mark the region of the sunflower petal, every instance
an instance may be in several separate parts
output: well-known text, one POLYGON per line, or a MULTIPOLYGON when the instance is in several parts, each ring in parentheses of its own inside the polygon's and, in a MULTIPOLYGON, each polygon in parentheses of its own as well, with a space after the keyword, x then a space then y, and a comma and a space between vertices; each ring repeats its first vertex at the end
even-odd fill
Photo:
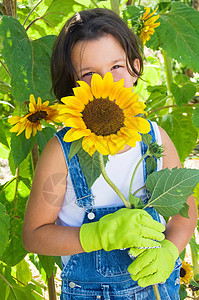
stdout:
POLYGON ((31 102, 33 106, 36 107, 36 103, 35 98, 33 94, 30 94, 30 104, 31 102))
POLYGON ((112 89, 113 85, 113 76, 111 72, 107 72, 103 78, 103 83, 102 98, 104 98, 104 99, 108 97, 112 89))
POLYGON ((88 129, 80 130, 73 128, 71 128, 65 135, 63 139, 66 142, 71 142, 75 140, 77 140, 85 136, 89 136, 91 133, 92 132, 88 129))
POLYGON ((27 124, 27 126, 25 130, 25 135, 26 139, 29 139, 31 135, 32 131, 32 125, 31 124, 27 124))
POLYGON ((146 119, 139 117, 135 117, 133 118, 129 118, 125 119, 124 124, 125 126, 129 128, 137 131, 141 133, 148 133, 150 130, 150 124, 146 119))
POLYGON ((9 118, 8 117, 8 122, 12 125, 20 121, 21 117, 19 116, 13 116, 9 118))
POLYGON ((86 91, 88 98, 88 100, 92 101, 93 99, 93 94, 92 94, 90 86, 85 82, 83 81, 77 81, 77 82, 80 86, 80 87, 86 91))
POLYGON ((107 138, 102 136, 97 136, 95 144, 96 150, 103 155, 108 155, 109 153, 109 148, 107 142, 107 138))
POLYGON ((120 90, 124 85, 124 79, 122 79, 118 81, 113 83, 112 89, 109 95, 109 100, 113 101, 117 99, 117 96, 120 90))
POLYGON ((88 104, 89 100, 89 95, 91 95, 87 93, 87 91, 80 87, 77 87, 73 88, 73 90, 74 94, 77 99, 78 101, 79 99, 78 103, 80 103, 80 107, 83 111, 83 108, 86 107, 84 106, 88 104))
POLYGON ((65 125, 65 126, 82 129, 86 129, 86 126, 82 118, 74 117, 72 118, 68 118, 64 121, 65 125))
POLYGON ((103 81, 101 76, 99 74, 95 73, 95 75, 94 73, 91 79, 91 89, 92 93, 96 99, 100 99, 102 96, 103 81))

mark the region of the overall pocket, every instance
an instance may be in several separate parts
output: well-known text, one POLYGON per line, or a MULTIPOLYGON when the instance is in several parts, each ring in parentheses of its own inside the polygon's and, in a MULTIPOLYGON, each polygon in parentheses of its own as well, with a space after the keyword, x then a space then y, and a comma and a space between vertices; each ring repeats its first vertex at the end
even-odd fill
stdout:
POLYGON ((96 254, 96 269, 99 274, 105 277, 110 277, 122 275, 127 275, 131 276, 127 270, 128 266, 132 263, 132 259, 129 257, 128 253, 129 249, 124 249, 126 250, 114 250, 106 252, 107 251, 101 250, 97 251, 96 254))

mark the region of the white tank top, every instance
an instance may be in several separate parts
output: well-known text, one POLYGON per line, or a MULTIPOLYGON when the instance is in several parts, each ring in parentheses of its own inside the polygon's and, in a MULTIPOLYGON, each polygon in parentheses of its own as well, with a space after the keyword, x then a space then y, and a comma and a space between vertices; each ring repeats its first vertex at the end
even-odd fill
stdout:
MULTIPOLYGON (((109 155, 107 164, 106 165, 106 170, 107 174, 114 184, 117 186, 128 200, 129 187, 133 171, 137 163, 141 157, 141 143, 137 142, 135 147, 131 148, 127 151, 123 153, 117 154, 113 156, 109 155)), ((70 175, 68 172, 67 181, 67 189, 61 209, 59 213, 59 219, 69 226, 81 226, 82 224, 85 212, 84 208, 79 207, 75 204, 76 198, 71 179, 70 175)), ((118 206, 122 206, 123 202, 115 192, 108 184, 104 179, 102 175, 95 181, 92 187, 92 191, 95 198, 95 202, 94 206, 97 207, 118 206)), ((132 193, 144 185, 143 168, 143 164, 141 163, 137 170, 134 180, 132 191, 132 193)), ((152 123, 155 134, 157 143, 160 145, 162 144, 161 137, 157 124, 153 121, 152 123)), ((157 170, 162 170, 162 158, 157 161, 157 170)), ((136 195, 141 196, 142 195, 142 191, 136 195)))

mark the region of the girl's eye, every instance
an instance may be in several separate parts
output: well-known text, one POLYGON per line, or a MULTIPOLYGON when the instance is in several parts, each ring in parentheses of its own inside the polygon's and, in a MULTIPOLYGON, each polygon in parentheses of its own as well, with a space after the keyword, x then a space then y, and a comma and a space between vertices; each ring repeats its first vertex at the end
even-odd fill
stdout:
POLYGON ((87 76, 91 76, 95 73, 93 72, 89 72, 84 74, 83 74, 82 78, 83 76, 83 78, 87 76))
POLYGON ((122 68, 122 66, 120 65, 116 65, 112 67, 113 71, 115 69, 122 68))

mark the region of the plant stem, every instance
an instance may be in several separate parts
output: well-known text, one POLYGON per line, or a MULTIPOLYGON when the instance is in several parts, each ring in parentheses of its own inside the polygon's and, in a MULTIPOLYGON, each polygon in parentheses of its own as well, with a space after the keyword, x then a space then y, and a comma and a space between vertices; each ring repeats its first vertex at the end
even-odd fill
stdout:
POLYGON ((119 15, 120 11, 119 10, 119 0, 110 0, 111 5, 111 9, 114 10, 112 11, 119 15))
POLYGON ((56 294, 55 288, 54 275, 54 271, 49 279, 47 276, 48 289, 49 299, 50 300, 55 300, 57 299, 56 294))
MULTIPOLYGON (((166 51, 163 48, 162 52, 162 56, 163 54, 165 68, 166 78, 168 90, 170 95, 172 95, 171 88, 171 83, 173 82, 172 71, 171 60, 167 55, 166 51)), ((174 101, 173 100, 173 96, 172 98, 171 96, 169 101, 167 101, 167 104, 172 105, 174 101)))
POLYGON ((14 0, 14 18, 17 18, 17 0, 14 0))
POLYGON ((25 24, 30 16, 33 12, 39 5, 43 0, 40 0, 33 8, 28 15, 25 20, 23 24, 24 27, 25 25, 25 24))
POLYGON ((154 292, 156 300, 161 300, 161 299, 158 288, 157 284, 154 284, 153 287, 154 292))
POLYGON ((0 62, 7 73, 8 73, 9 77, 12 77, 9 71, 5 65, 2 61, 1 59, 0 62))
POLYGON ((142 161, 149 155, 149 146, 146 152, 141 158, 137 164, 133 172, 130 184, 129 191, 129 198, 130 198, 132 187, 134 178, 137 170, 142 161))
POLYGON ((107 174, 105 170, 105 168, 103 156, 100 152, 99 155, 99 161, 102 174, 107 183, 110 185, 120 198, 123 202, 124 204, 127 208, 131 208, 131 204, 130 203, 121 192, 110 179, 107 174))
POLYGON ((35 171, 36 166, 39 158, 39 152, 37 143, 35 143, 31 152, 32 160, 33 171, 35 171))

